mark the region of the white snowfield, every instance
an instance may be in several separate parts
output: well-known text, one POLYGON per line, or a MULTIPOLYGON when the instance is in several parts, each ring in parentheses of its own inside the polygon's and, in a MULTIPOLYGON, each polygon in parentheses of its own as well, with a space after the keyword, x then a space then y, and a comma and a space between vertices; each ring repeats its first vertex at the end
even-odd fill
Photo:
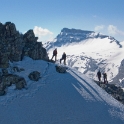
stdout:
POLYGON ((29 58, 25 57, 24 60, 16 63, 12 63, 11 66, 17 66, 25 69, 25 71, 19 72, 12 72, 24 77, 27 82, 27 87, 22 90, 16 90, 14 86, 9 87, 5 96, 0 96, 0 112, 1 110, 0 119, 0 124, 124 124, 124 105, 120 103, 102 89, 90 79, 88 78, 80 72, 68 66, 67 73, 62 74, 55 71, 55 64, 46 62, 41 60, 33 60, 29 58), (29 80, 28 76, 31 71, 39 71, 41 74, 41 78, 37 82, 29 80))
MULTIPOLYGON (((67 44, 63 45, 60 47, 52 45, 53 46, 52 48, 48 50, 49 57, 51 58, 54 49, 57 48, 58 52, 57 58, 60 59, 64 51, 67 55, 67 62, 68 66, 70 66, 77 69, 77 70, 91 78, 91 75, 93 79, 97 80, 97 79, 96 75, 99 69, 102 73, 105 72, 107 73, 107 77, 109 82, 111 82, 121 85, 123 88, 124 86, 123 80, 124 74, 122 74, 123 76, 119 78, 122 81, 114 82, 113 79, 114 77, 118 75, 120 64, 121 66, 121 62, 124 58, 123 53, 124 55, 124 41, 119 43, 121 44, 119 45, 115 41, 111 41, 108 37, 106 38, 100 39, 102 38, 94 38, 90 39, 90 38, 79 42, 69 43, 65 43, 67 44), (120 45, 123 46, 120 49, 120 45)), ((44 46, 47 48, 45 45, 44 46)))

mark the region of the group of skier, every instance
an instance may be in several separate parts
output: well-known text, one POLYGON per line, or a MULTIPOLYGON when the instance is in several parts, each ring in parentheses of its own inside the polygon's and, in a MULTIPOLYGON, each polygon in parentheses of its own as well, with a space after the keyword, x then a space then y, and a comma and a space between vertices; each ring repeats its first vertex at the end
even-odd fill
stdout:
MULTIPOLYGON (((107 75, 104 71, 103 75, 104 83, 107 84, 108 83, 107 79, 107 75)), ((97 76, 100 83, 101 81, 101 79, 102 75, 100 71, 100 69, 97 73, 97 76)))
MULTIPOLYGON (((64 60, 64 65, 66 65, 66 54, 67 53, 63 52, 62 57, 60 60, 60 65, 61 63, 61 61, 64 60)), ((55 58, 55 62, 57 59, 57 47, 53 52, 53 54, 51 60, 52 60, 54 56, 55 58)))

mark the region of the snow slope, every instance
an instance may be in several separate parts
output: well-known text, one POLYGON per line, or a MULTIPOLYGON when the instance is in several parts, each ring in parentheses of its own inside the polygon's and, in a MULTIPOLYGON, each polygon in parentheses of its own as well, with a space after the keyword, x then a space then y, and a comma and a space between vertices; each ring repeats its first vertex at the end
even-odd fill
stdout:
POLYGON ((29 58, 25 57, 23 61, 12 63, 11 62, 11 66, 16 66, 26 69, 22 72, 12 72, 24 77, 27 82, 27 87, 22 90, 15 90, 14 86, 9 87, 5 96, 0 96, 0 108, 1 112, 0 117, 0 124, 110 124, 108 123, 117 124, 124 124, 124 106, 108 94, 103 90, 95 83, 90 79, 80 72, 68 66, 67 73, 63 74, 56 72, 55 68, 55 64, 50 63, 40 60, 33 60, 29 58), (42 74, 40 80, 36 82, 29 80, 28 76, 31 71, 38 71, 42 74))
MULTIPOLYGON (((75 39, 80 36, 81 37, 79 34, 72 32, 74 33, 70 33, 68 37, 68 34, 67 37, 62 35, 61 34, 57 36, 56 40, 44 44, 44 47, 47 49, 50 59, 52 56, 53 51, 56 47, 58 51, 58 61, 61 57, 63 52, 66 52, 67 56, 67 65, 77 69, 79 71, 83 73, 87 76, 94 79, 95 80, 97 80, 96 74, 99 69, 100 69, 102 73, 105 72, 107 73, 109 83, 114 83, 124 87, 123 78, 124 80, 124 74, 120 75, 122 76, 117 76, 119 77, 118 80, 113 80, 119 73, 119 68, 121 65, 122 60, 124 59, 123 55, 124 51, 124 44, 123 42, 119 42, 113 38, 111 37, 98 34, 92 32, 90 35, 88 33, 87 37, 80 41, 76 41, 70 42, 72 35, 74 38, 72 39, 75 39), (69 41, 69 37, 70 35, 70 39, 69 41), (59 40, 58 38, 59 36, 59 40)), ((83 34, 81 34, 82 36, 83 39, 83 34)))

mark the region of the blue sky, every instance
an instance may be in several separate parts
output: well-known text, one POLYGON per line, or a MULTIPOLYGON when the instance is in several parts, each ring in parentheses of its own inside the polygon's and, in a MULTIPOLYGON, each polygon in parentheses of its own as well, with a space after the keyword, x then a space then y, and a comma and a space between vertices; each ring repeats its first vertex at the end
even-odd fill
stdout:
POLYGON ((39 36, 39 40, 44 42, 47 40, 51 40, 51 39, 56 37, 64 27, 71 28, 86 30, 98 32, 100 32, 107 35, 115 37, 116 39, 120 41, 124 41, 124 15, 123 11, 124 7, 124 0, 0 0, 1 7, 0 10, 0 20, 3 24, 8 21, 15 23, 17 30, 18 30, 23 33, 30 29, 33 29, 37 37, 38 36, 39 36))

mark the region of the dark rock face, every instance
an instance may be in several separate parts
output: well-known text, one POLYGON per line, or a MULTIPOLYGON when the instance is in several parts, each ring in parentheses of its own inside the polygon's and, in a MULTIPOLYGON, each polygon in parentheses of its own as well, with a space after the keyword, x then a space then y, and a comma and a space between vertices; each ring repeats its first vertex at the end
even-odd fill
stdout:
POLYGON ((36 39, 33 31, 34 30, 30 30, 26 32, 23 37, 25 41, 35 43, 37 41, 37 37, 36 39))
POLYGON ((1 59, 0 66, 2 68, 7 68, 9 65, 9 60, 12 61, 20 61, 21 59, 20 60, 22 52, 23 44, 22 45, 23 40, 20 33, 16 30, 16 28, 15 24, 10 22, 7 22, 3 25, 2 23, 1 28, 2 30, 0 32, 0 50, 1 48, 0 55, 0 61, 1 59))
POLYGON ((41 42, 37 42, 38 38, 36 37, 35 36, 33 30, 31 30, 27 31, 24 35, 20 33, 16 29, 16 28, 15 24, 10 22, 6 22, 5 24, 0 23, 0 68, 8 68, 9 66, 9 61, 13 62, 14 61, 20 61, 22 60, 24 56, 28 56, 35 60, 37 59, 48 60, 48 56, 45 47, 44 49, 41 42))
POLYGON ((24 35, 23 38, 25 42, 25 45, 23 49, 23 57, 25 55, 30 57, 35 60, 41 59, 46 60, 48 60, 48 56, 45 48, 43 48, 43 46, 41 42, 37 42, 38 38, 36 37, 35 36, 33 30, 31 30, 27 31, 24 35))

